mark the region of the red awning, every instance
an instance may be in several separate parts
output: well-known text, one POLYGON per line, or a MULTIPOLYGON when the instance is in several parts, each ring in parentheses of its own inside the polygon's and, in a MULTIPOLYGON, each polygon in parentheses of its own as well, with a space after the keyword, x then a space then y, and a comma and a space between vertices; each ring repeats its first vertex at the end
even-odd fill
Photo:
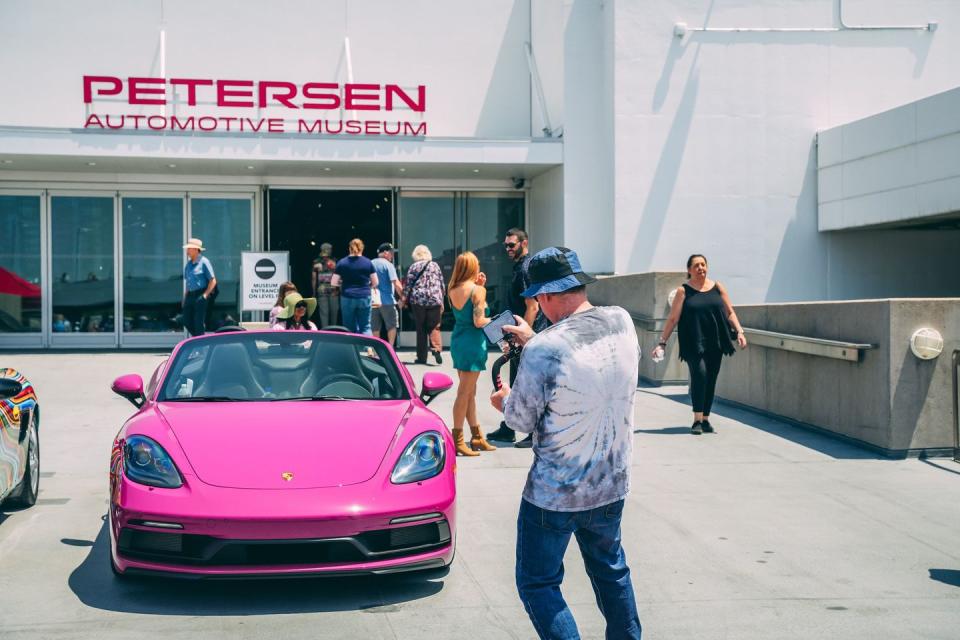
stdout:
POLYGON ((25 298, 38 298, 41 294, 41 290, 39 286, 32 283, 11 272, 4 268, 0 267, 0 294, 12 295, 25 298))

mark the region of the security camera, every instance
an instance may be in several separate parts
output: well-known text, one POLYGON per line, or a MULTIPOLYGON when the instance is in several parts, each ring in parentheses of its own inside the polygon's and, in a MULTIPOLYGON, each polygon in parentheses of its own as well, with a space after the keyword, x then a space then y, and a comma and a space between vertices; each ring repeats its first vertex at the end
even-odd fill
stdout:
POLYGON ((512 181, 514 188, 519 189, 523 189, 526 182, 524 178, 520 177, 513 177, 512 181))

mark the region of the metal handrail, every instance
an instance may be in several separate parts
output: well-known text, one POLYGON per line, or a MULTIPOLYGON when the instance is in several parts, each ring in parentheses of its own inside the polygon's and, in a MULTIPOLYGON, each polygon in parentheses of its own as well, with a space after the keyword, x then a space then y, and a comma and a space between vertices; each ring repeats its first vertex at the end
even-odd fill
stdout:
MULTIPOLYGON (((876 348, 874 344, 841 341, 783 333, 759 329, 744 327, 744 332, 748 339, 749 344, 756 346, 855 362, 859 361, 864 351, 876 348)), ((630 312, 635 324, 646 330, 655 331, 665 322, 665 318, 655 318, 642 314, 630 312)))
POLYGON ((960 378, 960 349, 953 350, 952 360, 953 403, 954 435, 954 462, 960 462, 960 378))
POLYGON ((778 349, 811 355, 855 362, 859 361, 863 352, 876 348, 876 344, 858 343, 803 336, 744 327, 744 333, 751 338, 749 342, 756 346, 778 349))

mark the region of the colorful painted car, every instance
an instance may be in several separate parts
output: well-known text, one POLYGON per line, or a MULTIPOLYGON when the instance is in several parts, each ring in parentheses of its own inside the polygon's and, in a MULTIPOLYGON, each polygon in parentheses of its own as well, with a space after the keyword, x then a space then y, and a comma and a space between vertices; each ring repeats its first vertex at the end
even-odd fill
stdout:
POLYGON ((34 388, 26 378, 14 369, 0 367, 0 501, 6 507, 28 507, 35 504, 39 490, 40 467, 39 450, 39 426, 40 412, 34 388))
POLYGON ((455 541, 455 459, 452 439, 442 420, 425 405, 453 383, 445 374, 427 373, 419 395, 408 372, 385 341, 353 334, 309 331, 244 331, 192 338, 181 343, 154 373, 145 390, 140 375, 120 376, 112 388, 139 408, 117 434, 111 455, 109 522, 112 570, 117 574, 159 573, 174 577, 220 577, 317 574, 378 574, 445 567, 453 560, 455 541))

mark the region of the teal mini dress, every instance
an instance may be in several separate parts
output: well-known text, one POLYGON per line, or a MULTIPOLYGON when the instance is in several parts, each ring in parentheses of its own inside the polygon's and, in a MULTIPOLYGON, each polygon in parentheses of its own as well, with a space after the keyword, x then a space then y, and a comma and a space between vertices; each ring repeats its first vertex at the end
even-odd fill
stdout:
MULTIPOLYGON (((451 307, 455 320, 455 324, 451 336, 450 351, 454 368, 459 371, 485 371, 487 361, 487 341, 482 329, 476 328, 473 322, 474 304, 472 298, 474 289, 471 290, 466 302, 460 310, 456 309, 451 302, 451 307)), ((485 317, 488 311, 484 309, 485 317)))

